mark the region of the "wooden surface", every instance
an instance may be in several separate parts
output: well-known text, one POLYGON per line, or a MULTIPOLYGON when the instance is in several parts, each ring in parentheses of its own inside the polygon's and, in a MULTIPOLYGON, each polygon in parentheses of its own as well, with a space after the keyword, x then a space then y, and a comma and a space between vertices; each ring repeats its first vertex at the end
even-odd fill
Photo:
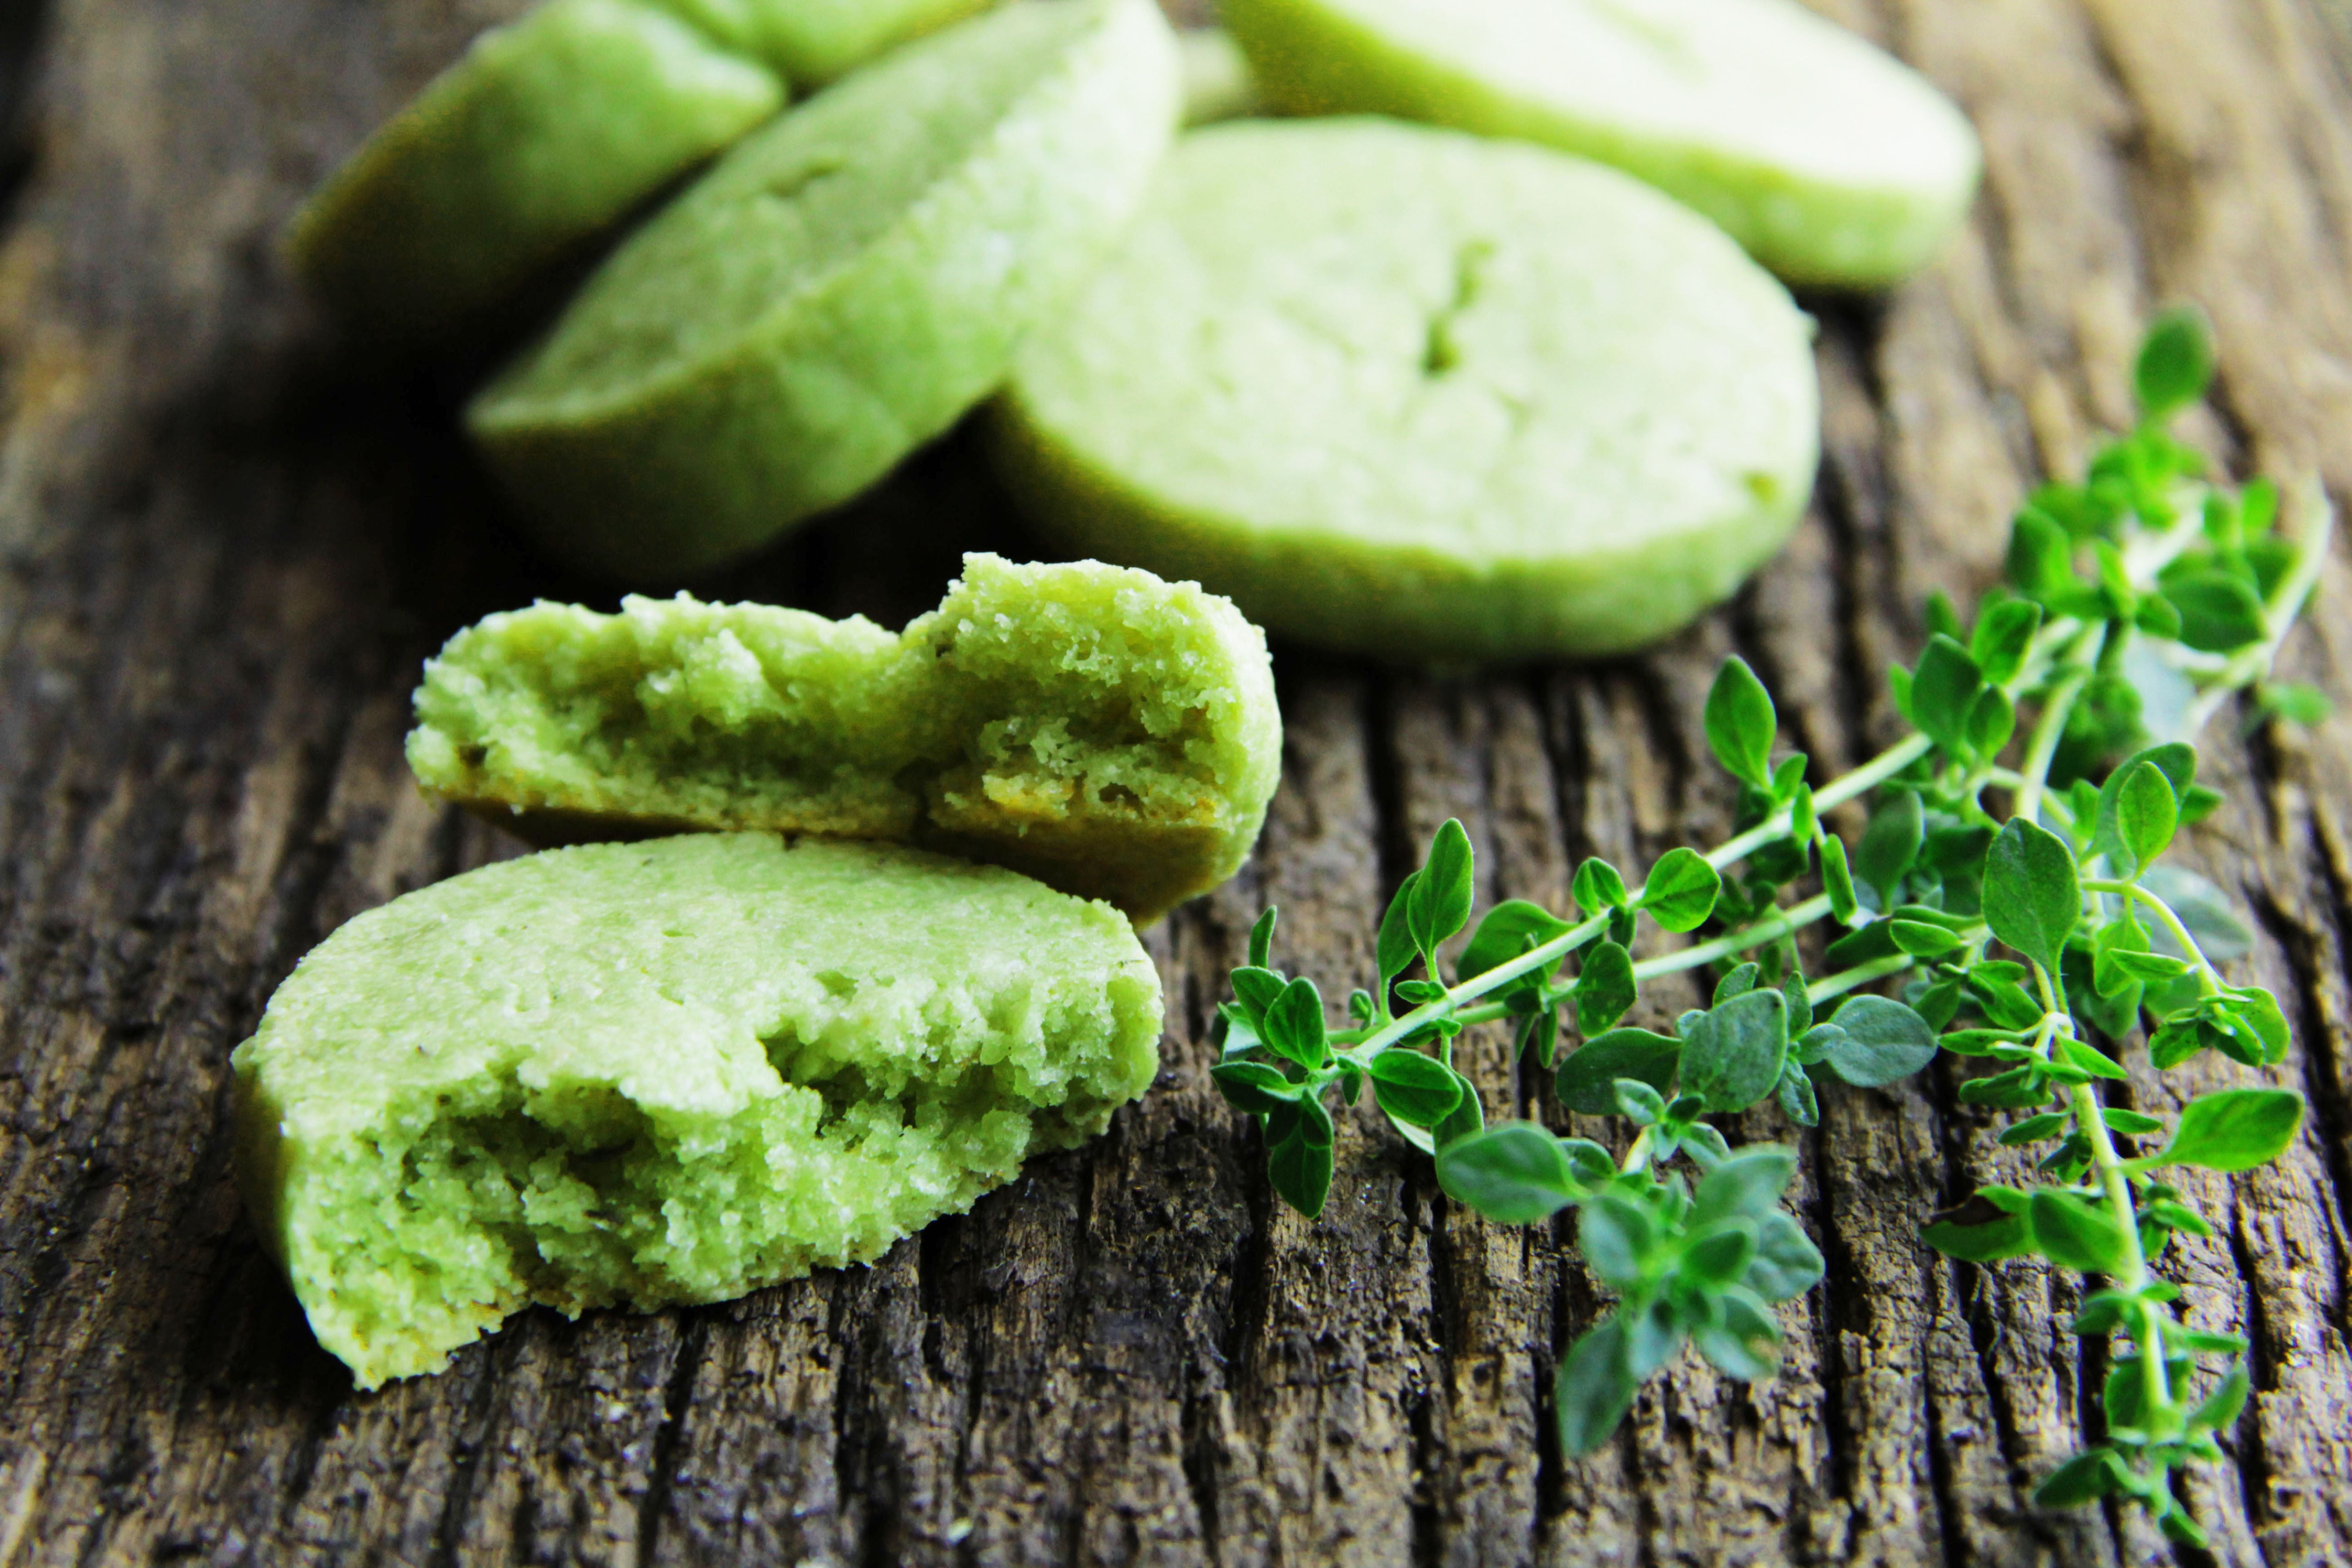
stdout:
MULTIPOLYGON (((1894 1092, 1832 1091, 1805 1152, 1801 1211, 1831 1260, 1827 1285, 1792 1310, 1785 1374, 1751 1394, 1687 1360, 1649 1389, 1614 1450, 1563 1466, 1541 1436, 1556 1349, 1595 1313, 1594 1289, 1552 1231, 1494 1228, 1444 1203, 1425 1163, 1360 1115, 1319 1226, 1270 1207, 1254 1136, 1207 1087, 1209 1008, 1263 898, 1283 907, 1285 961, 1342 990, 1363 973, 1372 911, 1433 826, 1458 813, 1479 847, 1483 896, 1559 900, 1581 853, 1639 863, 1727 817, 1694 722, 1714 662, 1742 650, 1781 692, 1789 740, 1834 767, 1887 735, 1877 668, 1916 647, 1921 595, 1987 582, 2021 488, 2126 415, 2122 368, 2147 310, 2190 296, 2216 317, 2225 365, 2210 437, 2240 465, 2313 466, 2352 498, 2352 20, 2323 0, 1844 0, 1835 14, 1919 63, 1974 115, 1990 165, 1974 222, 1937 272, 1884 300, 1819 301, 1828 453, 1814 509, 1792 547, 1738 604, 1645 660, 1446 682, 1280 653, 1288 772, 1257 858, 1237 881, 1150 933, 1171 998, 1161 1080, 1112 1131, 862 1268, 663 1316, 530 1314, 440 1374, 356 1397, 245 1228, 226 1179, 226 1057, 300 952, 358 910, 517 847, 418 799, 397 750, 419 658, 479 612, 590 589, 552 575, 515 541, 449 426, 458 377, 387 384, 349 367, 290 294, 269 241, 298 195, 508 0, 56 0, 47 13, 0 9, 0 89, 17 110, 0 297, 0 1564, 155 1563, 2123 1563, 2167 1555, 2137 1518, 2032 1511, 2026 1489, 2075 1439, 2091 1367, 2062 1327, 2077 1286, 2032 1266, 1958 1268, 1920 1248, 1917 1224, 2002 1163, 1943 1069, 1894 1092)), ((2221 1232, 2169 1260, 2196 1321, 2252 1334, 2257 1397, 2193 1502, 2225 1563, 2345 1562, 2352 1526, 2351 1115, 2352 721, 2307 737, 2223 728, 2207 766, 2231 791, 2192 857, 2242 896, 2262 934, 2250 969, 2285 994, 2314 1117, 2283 1166, 2198 1191, 2221 1232)), ((707 589, 898 621, 932 603, 964 546, 1027 547, 959 438, 854 513, 707 589)), ((2351 696, 2352 623, 2336 565, 2289 672, 2351 696)), ((1486 1038, 1467 1051, 1490 1103, 1561 1119, 1486 1038)), ((2157 1107, 2225 1072, 2204 1067, 2128 1089, 2157 1107)))

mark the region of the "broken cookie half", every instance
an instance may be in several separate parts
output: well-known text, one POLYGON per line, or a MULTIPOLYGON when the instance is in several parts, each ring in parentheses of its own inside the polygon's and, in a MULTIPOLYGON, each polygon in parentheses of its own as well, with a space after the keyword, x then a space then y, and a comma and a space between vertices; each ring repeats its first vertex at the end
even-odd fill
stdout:
POLYGON ((235 1057, 239 1181, 321 1344, 349 1364, 362 1388, 425 1372, 532 1301, 566 1310, 716 1301, 821 1267, 861 1261, 1013 1177, 1026 1155, 1079 1143, 1150 1083, 1162 1003, 1156 970, 1118 913, 1007 871, 893 846, 783 840, 771 834, 705 834, 553 850, 489 866, 400 898, 346 924, 302 962, 235 1057))
POLYGON ((493 616, 458 634, 425 669, 407 758, 423 785, 543 844, 705 830, 753 829, 907 843, 1013 868, 1065 891, 1111 901, 1140 924, 1231 877, 1253 846, 1279 775, 1282 729, 1264 636, 1228 602, 1194 585, 1094 562, 1030 566, 974 553, 940 606, 894 635, 859 616, 839 621, 782 607, 628 597, 616 616, 554 603, 493 616))

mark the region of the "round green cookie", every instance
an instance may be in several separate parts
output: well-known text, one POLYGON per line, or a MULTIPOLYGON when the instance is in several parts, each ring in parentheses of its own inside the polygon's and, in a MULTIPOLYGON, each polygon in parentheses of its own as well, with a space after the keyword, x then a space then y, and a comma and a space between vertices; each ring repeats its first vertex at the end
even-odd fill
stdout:
POLYGON ((551 552, 625 580, 676 578, 761 543, 797 520, 854 496, 993 389, 1026 330, 1066 304, 1134 214, 1174 127, 1180 87, 1174 37, 1150 0, 1024 0, 890 55, 749 140, 608 259, 548 336, 481 392, 467 415, 478 445, 551 552))
POLYGON ((235 1050, 237 1177, 258 1228, 285 1269, 321 1344, 349 1364, 361 1386, 439 1369, 447 1355, 533 1300, 566 1310, 719 1300, 822 1267, 874 1259, 900 1237, 1013 1177, 1025 1157, 1091 1138, 1153 1080, 1162 1005, 1157 972, 1121 914, 1003 870, 906 849, 745 833, 561 849, 492 865, 411 893, 351 921, 311 952, 273 996, 255 1035, 235 1050))
POLYGON ((482 321, 547 268, 616 221, 670 178, 727 147, 782 107, 785 89, 772 71, 656 6, 635 0, 553 0, 510 26, 491 29, 344 163, 296 216, 288 233, 289 253, 298 270, 337 314, 368 336, 389 344, 432 342, 482 321))
POLYGON ((1623 168, 1714 218, 1769 268, 1793 281, 1871 285, 1902 278, 1927 262, 1967 209, 1980 169, 1979 144, 1963 116, 1923 79, 1874 47, 1789 0, 1227 0, 1223 11, 1271 101, 1297 113, 1380 112, 1547 143, 1623 168))
POLYGON ((1618 652, 1662 637, 1726 596, 1783 541, 1804 504, 1817 457, 1817 394, 1806 319, 1777 283, 1706 222, 1622 174, 1541 149, 1376 120, 1236 122, 1191 133, 1178 143, 1129 243, 1072 308, 1024 345, 997 411, 996 447, 1008 478, 1044 523, 1085 552, 1201 582, 1270 628, 1307 642, 1398 658, 1448 660, 1618 652))

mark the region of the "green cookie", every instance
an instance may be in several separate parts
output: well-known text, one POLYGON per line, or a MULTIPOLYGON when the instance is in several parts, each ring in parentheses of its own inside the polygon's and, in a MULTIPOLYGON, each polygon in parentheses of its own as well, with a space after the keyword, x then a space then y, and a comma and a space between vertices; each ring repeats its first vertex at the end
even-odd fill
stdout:
POLYGON ((1900 279, 1927 263, 1967 209, 1980 169, 1979 144, 1962 115, 1921 77, 1874 47, 1789 0, 1225 0, 1223 14, 1272 101, 1302 113, 1380 112, 1549 144, 1622 168, 1712 217, 1766 265, 1793 281, 1872 285, 1900 279))
POLYGON ((1070 310, 1025 344, 997 410, 996 448, 1014 489, 1066 543, 1227 594, 1255 621, 1305 641, 1389 658, 1446 661, 1623 651, 1665 635, 1726 596, 1784 540, 1804 504, 1816 462, 1817 394, 1806 319, 1778 283, 1708 223, 1623 174, 1546 150, 1374 119, 1240 122, 1192 132, 1178 143, 1129 243, 1070 310))
POLYGON ((1108 900, 1141 922, 1231 877, 1252 847, 1279 776, 1282 730, 1263 635, 1225 601, 1143 572, 1087 563, 1025 566, 975 553, 940 606, 895 636, 857 616, 840 622, 778 606, 626 597, 617 616, 551 603, 494 616, 456 636, 425 669, 407 756, 424 787, 541 841, 700 829, 751 828, 911 842, 1014 868, 1068 892, 1108 900))
POLYGON ((609 258, 551 331, 476 398, 467 423, 480 448, 551 552, 622 579, 677 578, 760 544, 801 518, 854 496, 998 385, 1023 333, 1065 306, 1132 216, 1173 129, 1180 93, 1174 38, 1150 0, 1024 0, 899 51, 851 77, 743 144, 609 258))
POLYGON ((362 1388, 424 1372, 534 1300, 566 1310, 719 1300, 821 1267, 861 1261, 1013 1177, 1028 1154, 1080 1143, 1151 1082, 1162 1011, 1158 973, 1122 916, 1012 873, 901 848, 738 834, 561 849, 490 866, 411 894, 352 921, 310 954, 274 995, 256 1035, 235 1051, 238 1178, 258 1227, 284 1268, 321 1344, 349 1364, 362 1388))
POLYGON ((611 226, 669 179, 727 147, 782 107, 785 90, 772 71, 641 0, 553 0, 510 26, 491 29, 344 163, 294 217, 287 238, 293 265, 337 314, 366 335, 393 347, 429 343, 485 321, 541 272, 611 226))

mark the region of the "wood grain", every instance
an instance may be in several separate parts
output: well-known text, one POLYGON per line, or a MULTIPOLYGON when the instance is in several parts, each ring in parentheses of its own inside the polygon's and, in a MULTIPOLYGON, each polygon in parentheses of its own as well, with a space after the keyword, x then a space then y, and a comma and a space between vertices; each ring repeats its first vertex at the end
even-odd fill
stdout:
MULTIPOLYGON (((2078 1286, 2032 1266, 1956 1267, 1916 1243, 1921 1217, 2005 1164, 1949 1077, 1828 1095, 1799 1202, 1832 1266, 1824 1289, 1793 1308, 1785 1374, 1751 1391, 1686 1361, 1651 1386, 1611 1452, 1564 1465, 1543 1439, 1556 1353, 1600 1306, 1561 1232, 1495 1228, 1447 1204, 1422 1160, 1358 1112, 1329 1212, 1314 1226, 1269 1205, 1255 1135, 1208 1088, 1210 1011, 1260 904, 1279 903, 1285 961, 1343 989, 1366 969, 1370 916, 1436 822, 1462 816, 1479 852, 1482 898, 1558 900, 1582 854, 1643 861, 1728 819, 1696 720, 1712 665, 1742 651, 1782 694, 1787 740, 1833 769, 1888 736, 1878 669, 1916 646, 1923 594, 1984 586, 2023 488, 2127 414, 2123 372, 2138 324, 2158 302, 2193 297, 2220 324, 2224 370, 2206 436, 2238 463, 2309 469, 2352 493, 2352 12, 2339 0, 1853 0, 1821 7, 1909 58, 1963 102, 1985 137, 1987 185, 1970 226, 1935 272, 1884 300, 1815 300, 1826 407, 1822 479, 1798 540, 1737 604, 1644 659, 1443 680, 1279 651, 1286 781, 1252 866, 1150 935, 1171 999, 1160 1083, 1094 1147, 1055 1158, 877 1262, 688 1312, 525 1317, 438 1375, 355 1396, 244 1227, 226 1179, 226 1058, 301 952, 355 911, 518 847, 418 797, 399 760, 406 698, 423 656, 468 618, 539 595, 596 597, 519 544, 450 425, 462 374, 392 377, 352 365, 288 286, 271 237, 304 188, 509 0, 22 0, 0 16, 0 1563, 2126 1563, 2168 1556, 2132 1516, 2035 1511, 2032 1481, 2077 1439, 2096 1375, 2063 1327, 2078 1286)), ((2221 728, 2207 765, 2231 792, 2189 853, 2255 914, 2254 975, 2287 995, 2314 1117, 2279 1167, 2197 1191, 2221 1229, 2168 1261, 2197 1321, 2252 1335, 2257 1395, 2193 1502, 2224 1564, 2352 1562, 2352 720, 2308 734, 2221 728)), ((964 547, 1033 548, 959 436, 921 456, 877 496, 703 590, 900 621, 933 602, 964 547)), ((2337 561, 2288 672, 2352 696, 2352 620, 2337 561)), ((1572 1122, 1490 1037, 1465 1052, 1490 1105, 1572 1122)), ((2231 1075, 2218 1068, 2129 1085, 2152 1108, 2231 1075)))

